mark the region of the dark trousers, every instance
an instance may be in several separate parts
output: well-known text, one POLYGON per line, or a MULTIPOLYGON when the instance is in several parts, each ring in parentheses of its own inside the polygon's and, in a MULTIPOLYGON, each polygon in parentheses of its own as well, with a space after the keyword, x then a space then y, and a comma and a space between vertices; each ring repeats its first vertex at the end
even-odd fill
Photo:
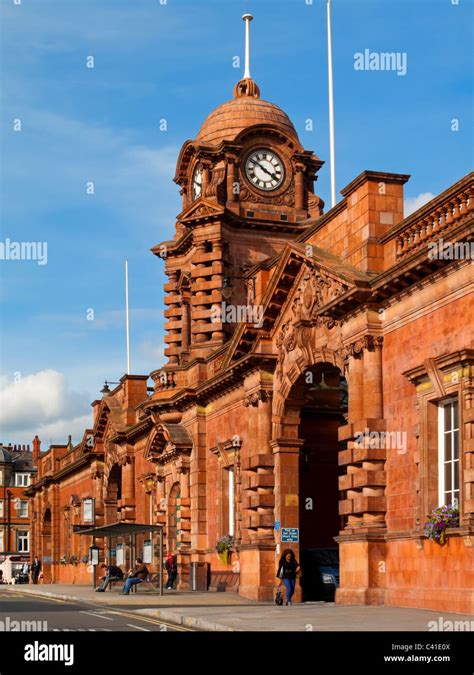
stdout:
POLYGON ((166 584, 166 588, 171 589, 172 589, 177 576, 177 571, 168 571, 168 579, 166 584))

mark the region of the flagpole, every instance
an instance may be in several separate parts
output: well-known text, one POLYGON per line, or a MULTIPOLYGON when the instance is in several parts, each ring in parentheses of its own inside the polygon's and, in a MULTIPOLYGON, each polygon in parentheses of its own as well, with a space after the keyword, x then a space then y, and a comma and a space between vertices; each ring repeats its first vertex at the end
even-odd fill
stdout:
POLYGON ((331 19, 330 16, 330 0, 327 0, 327 17, 328 47, 328 86, 329 108, 329 123, 330 145, 330 168, 331 190, 331 206, 334 207, 336 203, 336 187, 335 164, 335 150, 334 127, 334 109, 333 96, 332 53, 331 19))
POLYGON ((250 70, 250 23, 253 19, 253 15, 247 13, 242 16, 242 18, 246 24, 245 29, 246 29, 245 50, 245 62, 244 79, 251 79, 250 70))
POLYGON ((128 260, 125 260, 125 283, 126 317, 126 334, 127 356, 127 374, 129 375, 131 371, 130 368, 130 342, 129 319, 129 305, 128 282, 128 260))

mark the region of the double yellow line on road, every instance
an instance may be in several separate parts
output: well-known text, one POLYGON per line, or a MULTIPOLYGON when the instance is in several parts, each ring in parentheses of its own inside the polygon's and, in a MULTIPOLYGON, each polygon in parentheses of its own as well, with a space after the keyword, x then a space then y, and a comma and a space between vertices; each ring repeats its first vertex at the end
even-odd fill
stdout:
MULTIPOLYGON (((138 613, 128 612, 114 608, 109 610, 102 605, 94 605, 85 603, 88 607, 92 607, 97 611, 99 608, 109 613, 114 613, 129 618, 131 618, 156 625, 163 625, 180 632, 196 632, 191 628, 185 627, 162 620, 144 616, 138 613)), ((24 598, 32 597, 46 601, 48 601, 65 604, 81 604, 76 601, 62 599, 29 592, 14 591, 14 595, 20 596, 24 598)), ((7 592, 1 593, 1 590, 0 593, 5 596, 13 597, 13 594, 7 592)))

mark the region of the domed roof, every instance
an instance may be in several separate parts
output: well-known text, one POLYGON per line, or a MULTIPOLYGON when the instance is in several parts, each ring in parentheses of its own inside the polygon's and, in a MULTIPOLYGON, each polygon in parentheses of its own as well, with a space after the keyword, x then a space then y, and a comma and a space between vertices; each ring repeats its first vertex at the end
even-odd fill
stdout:
POLYGON ((2 446, 0 446, 0 464, 12 463, 12 459, 10 453, 2 446))
POLYGON ((298 135, 291 121, 284 111, 275 104, 259 99, 259 89, 252 80, 242 80, 236 87, 234 91, 235 98, 222 104, 210 113, 202 125, 197 135, 196 140, 201 143, 217 145, 223 140, 232 141, 245 129, 254 125, 263 124, 269 124, 279 129, 286 135, 292 137, 298 141, 298 135))

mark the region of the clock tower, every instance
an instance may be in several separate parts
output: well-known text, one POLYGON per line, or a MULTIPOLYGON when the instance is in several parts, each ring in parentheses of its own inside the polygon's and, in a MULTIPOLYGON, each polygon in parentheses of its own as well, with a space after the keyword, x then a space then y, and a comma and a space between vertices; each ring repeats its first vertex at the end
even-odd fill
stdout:
POLYGON ((244 77, 235 86, 232 99, 219 106, 206 118, 195 139, 184 142, 179 156, 174 180, 181 188, 182 210, 177 219, 174 240, 157 245, 152 251, 165 259, 169 283, 165 285, 168 323, 165 352, 169 365, 182 365, 196 357, 205 357, 222 345, 234 331, 235 325, 217 317, 214 309, 224 303, 234 306, 256 302, 258 294, 258 270, 269 260, 280 253, 287 242, 297 237, 308 224, 308 219, 322 215, 323 202, 314 192, 315 175, 323 163, 312 151, 305 150, 290 119, 280 107, 261 98, 259 87, 250 76, 249 59, 249 25, 252 18, 248 13, 243 18, 246 23, 246 61, 244 77))

